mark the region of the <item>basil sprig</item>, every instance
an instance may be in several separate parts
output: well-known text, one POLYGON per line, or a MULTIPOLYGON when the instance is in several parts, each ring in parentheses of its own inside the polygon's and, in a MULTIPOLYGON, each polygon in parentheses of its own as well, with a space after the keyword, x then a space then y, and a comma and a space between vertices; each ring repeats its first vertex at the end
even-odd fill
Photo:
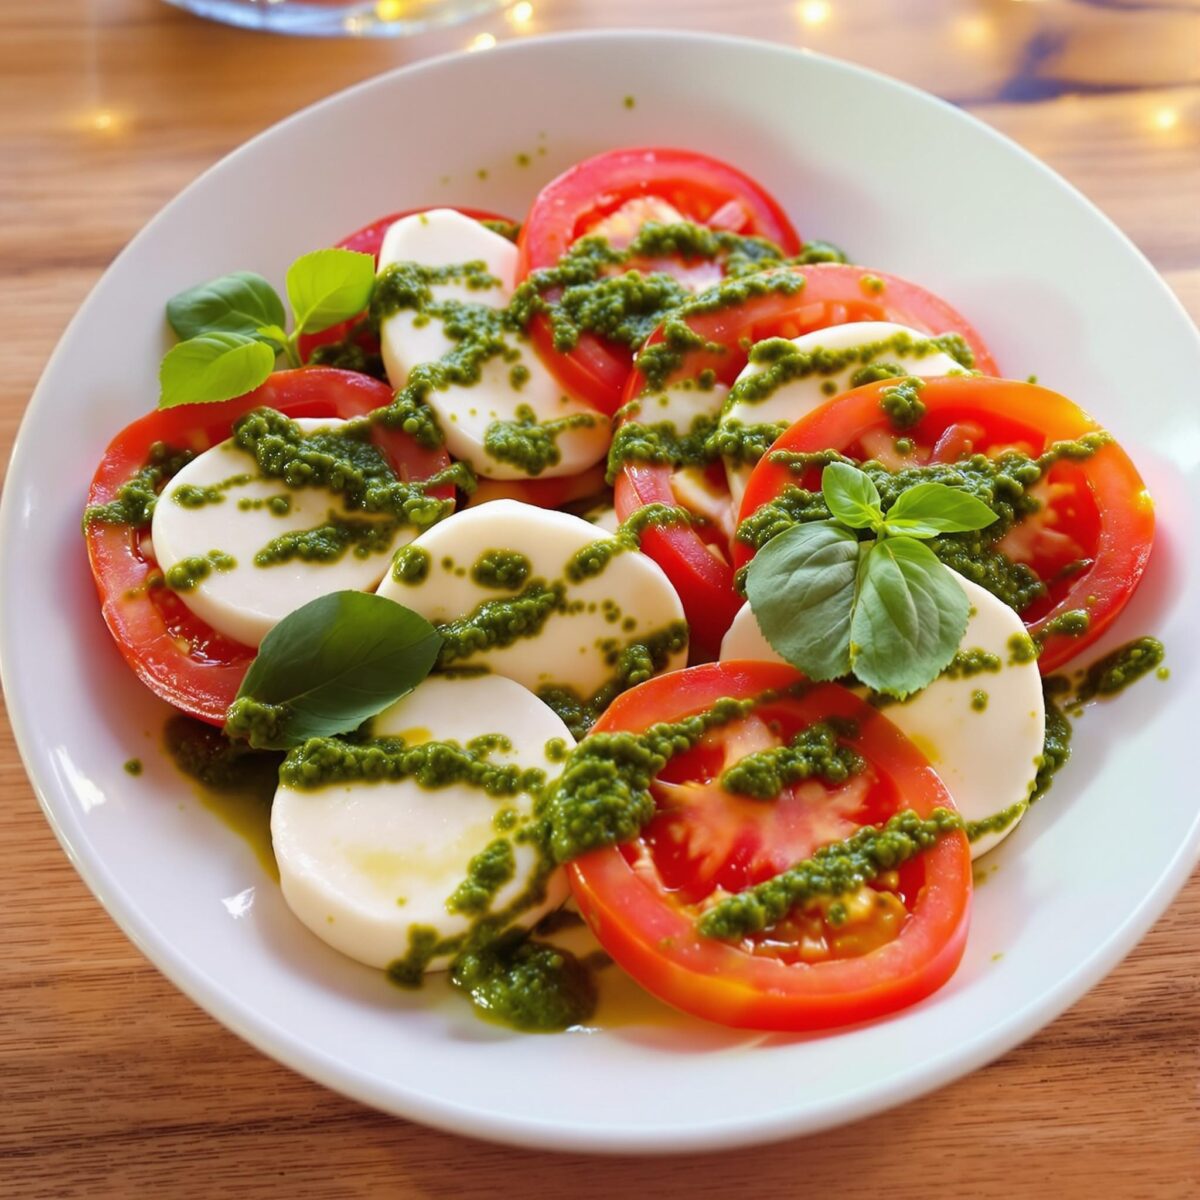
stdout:
POLYGON ((314 737, 349 732, 409 692, 430 673, 443 639, 429 621, 400 604, 371 592, 339 591, 315 599, 289 614, 266 635, 227 715, 225 733, 263 749, 288 749, 314 737))
POLYGON ((998 518, 982 501, 963 491, 930 481, 903 491, 885 515, 872 478, 848 464, 834 462, 822 471, 822 492, 832 520, 797 524, 774 538, 760 550, 747 569, 746 588, 752 611, 767 641, 786 660, 814 680, 831 680, 851 673, 872 689, 901 699, 928 685, 951 662, 965 632, 969 611, 966 595, 949 570, 923 542, 941 534, 979 530, 998 518))
POLYGON ((368 305, 375 277, 373 256, 343 249, 323 249, 299 257, 287 271, 286 290, 293 317, 293 332, 287 334, 284 304, 267 279, 252 272, 235 272, 179 293, 167 303, 167 320, 182 341, 165 355, 161 365, 159 407, 225 400, 240 396, 261 385, 273 371, 277 355, 282 353, 293 368, 302 365, 298 349, 300 335, 317 333, 361 313, 368 305))

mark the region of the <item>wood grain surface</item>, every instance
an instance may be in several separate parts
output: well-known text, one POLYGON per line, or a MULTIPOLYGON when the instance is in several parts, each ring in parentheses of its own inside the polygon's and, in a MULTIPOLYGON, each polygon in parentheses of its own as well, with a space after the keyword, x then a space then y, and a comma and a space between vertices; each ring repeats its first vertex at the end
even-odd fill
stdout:
MULTIPOLYGON (((1197 1197, 1200 1181, 1200 874, 1119 970, 1063 1017, 1004 1059, 921 1101, 831 1133, 751 1151, 645 1160, 542 1154, 485 1145, 379 1115, 308 1082, 252 1050, 181 996, 126 941, 74 873, 38 809, 5 723, 0 745, 0 1192, 10 1197, 140 1196, 343 1197, 878 1196, 1197 1197)), ((1089 194, 1151 258, 1194 316, 1200 313, 1200 8, 1194 0, 961 0, 839 0, 790 4, 751 0, 541 0, 408 41, 288 39, 219 28, 151 0, 4 0, 0 7, 0 307, 4 364, 0 382, 0 449, 5 460, 29 393, 70 315, 117 251, 170 196, 228 150, 291 111, 386 68, 471 43, 578 27, 669 26, 735 32, 824 50, 912 81, 964 106, 1025 145, 1089 194)))

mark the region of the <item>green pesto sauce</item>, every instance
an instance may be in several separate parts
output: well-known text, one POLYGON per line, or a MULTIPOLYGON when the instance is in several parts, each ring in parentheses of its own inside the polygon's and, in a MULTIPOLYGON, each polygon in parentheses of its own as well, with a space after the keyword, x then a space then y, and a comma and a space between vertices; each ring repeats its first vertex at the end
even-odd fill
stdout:
POLYGON ((532 564, 527 556, 516 551, 500 549, 484 551, 470 568, 471 579, 481 587, 504 591, 516 591, 521 589, 526 582, 532 570, 532 564))
POLYGON ((970 703, 972 710, 978 712, 985 712, 988 706, 989 696, 986 690, 981 689, 977 689, 972 692, 970 703))
POLYGON ((273 798, 278 782, 278 774, 283 755, 277 752, 252 750, 245 743, 232 741, 213 725, 178 714, 168 719, 164 728, 164 744, 171 759, 181 772, 210 790, 219 793, 250 793, 266 804, 273 798))
POLYGON ((399 523, 394 519, 373 520, 343 516, 330 510, 323 524, 307 529, 289 531, 271 540, 255 554, 253 562, 259 567, 269 567, 297 560, 312 563, 329 563, 338 561, 349 551, 358 558, 389 552, 399 523))
POLYGON ((1163 643, 1152 637, 1141 637, 1125 644, 1092 664, 1086 671, 1077 689, 1075 704, 1081 704, 1094 698, 1114 696, 1161 665, 1164 655, 1163 643))
POLYGON ((753 298, 772 294, 795 295, 802 290, 806 283, 804 273, 794 270, 773 270, 760 274, 734 275, 683 304, 664 321, 661 327, 661 339, 640 352, 635 361, 644 379, 647 391, 661 391, 674 373, 682 367, 689 353, 700 350, 719 356, 725 353, 724 346, 707 341, 687 324, 688 317, 706 315, 739 305, 753 298))
POLYGON ((548 847, 556 862, 565 862, 595 848, 619 844, 634 836, 654 815, 655 805, 649 785, 672 757, 695 746, 708 731, 743 717, 765 698, 759 697, 746 700, 721 699, 706 711, 676 722, 656 723, 641 733, 621 732, 592 733, 569 754, 563 773, 547 798, 548 847))
POLYGON ((772 927, 795 909, 819 898, 849 894, 881 874, 894 869, 936 844, 943 836, 964 828, 960 815, 939 807, 925 820, 910 811, 898 813, 880 827, 864 827, 845 840, 822 846, 809 858, 765 882, 726 897, 709 907, 696 924, 702 936, 733 941, 772 927))
POLYGON ((371 343, 363 344, 370 330, 370 321, 365 319, 353 323, 342 339, 316 347, 307 359, 308 365, 320 365, 359 372, 386 382, 386 371, 380 352, 367 348, 371 343))
POLYGON ((211 550, 202 556, 189 556, 181 559, 170 567, 164 574, 165 584, 174 591, 181 592, 193 590, 214 571, 221 572, 228 572, 236 566, 236 560, 231 556, 219 550, 211 550))
POLYGON ((424 547, 409 544, 397 551, 391 569, 392 578, 397 582, 412 585, 417 585, 423 582, 428 576, 431 565, 431 556, 424 547))
MULTIPOLYGON (((863 370, 869 370, 885 353, 919 359, 943 352, 969 370, 974 364, 973 355, 964 339, 959 334, 948 334, 932 338, 915 338, 907 332, 898 332, 890 337, 842 349, 814 348, 810 350, 801 350, 791 340, 780 338, 766 339, 755 344, 749 353, 748 361, 766 368, 733 384, 726 401, 727 410, 736 404, 758 404, 768 399, 781 387, 794 380, 823 375, 836 375, 857 364, 863 370)), ((885 363, 885 373, 853 377, 853 387, 880 378, 905 376, 909 373, 893 363, 885 363)))
POLYGON ((606 648, 606 655, 614 674, 590 697, 580 696, 574 689, 563 686, 545 686, 537 692, 539 698, 556 712, 576 738, 583 737, 599 717, 618 695, 662 672, 670 662, 671 657, 685 649, 688 644, 689 628, 686 621, 675 621, 622 647, 614 639, 606 648))
POLYGON ((84 511, 83 524, 85 531, 91 524, 124 525, 136 530, 144 529, 150 526, 156 501, 163 485, 195 457, 191 451, 174 448, 158 441, 151 446, 146 463, 125 483, 119 488, 114 499, 104 504, 90 506, 84 511))
POLYGON ((209 504, 222 503, 225 498, 225 492, 231 488, 245 485, 254 478, 248 474, 238 474, 216 484, 206 485, 182 484, 172 490, 170 498, 182 507, 189 508, 199 508, 209 504))
POLYGON ((1029 799, 1030 804, 1041 798, 1050 788, 1054 777, 1070 759, 1071 751, 1072 727, 1056 698, 1062 684, 1068 682, 1060 677, 1052 677, 1043 681, 1043 689, 1045 708, 1045 730, 1043 750, 1036 761, 1036 773, 1029 799))
POLYGON ((655 502, 644 506, 636 511, 619 526, 615 535, 598 539, 577 551, 567 562, 564 573, 567 580, 574 583, 599 576, 613 559, 626 552, 640 548, 642 538, 648 529, 690 525, 693 519, 690 513, 682 507, 665 505, 655 502))
POLYGON ((970 678, 983 673, 995 673, 1001 670, 1002 664, 998 656, 980 648, 956 652, 951 661, 943 671, 942 676, 952 679, 970 678))
POLYGON ((446 902, 446 909, 452 913, 479 914, 490 908, 496 894, 515 877, 516 861, 511 841, 506 838, 498 838, 470 860, 466 879, 459 885, 446 902))
POLYGON ((1089 629, 1091 624, 1090 616, 1086 610, 1080 609, 1074 609, 1061 614, 1045 624, 1040 631, 1036 640, 1041 643, 1051 636, 1057 634, 1075 637, 1084 635, 1089 629))
MULTIPOLYGON (((1094 433, 1075 441, 1055 442, 1036 459, 1012 450, 993 457, 976 453, 957 462, 904 467, 894 472, 872 460, 857 465, 870 477, 880 494, 883 511, 888 511, 902 492, 922 482, 937 482, 972 494, 996 514, 997 520, 984 529, 963 533, 943 534, 924 543, 947 565, 1020 612, 1046 593, 1046 587, 1029 566, 1011 560, 996 547, 1003 537, 1026 517, 1041 509, 1032 491, 1054 464, 1062 460, 1082 461, 1112 440, 1106 433, 1094 433)), ((797 523, 829 520, 831 515, 820 493, 792 483, 740 524, 734 537, 755 550, 797 523)), ((770 457, 801 478, 834 461, 853 462, 834 452, 798 453, 777 451, 770 457)), ((1028 652, 1036 658, 1036 649, 1028 638, 1028 652)), ((1014 647, 1014 657, 1025 651, 1026 647, 1014 647)))
POLYGON ((561 453, 556 440, 565 432, 573 429, 591 427, 598 420, 593 414, 585 412, 576 413, 540 423, 529 405, 518 405, 513 420, 494 420, 485 431, 483 445, 485 452, 497 461, 509 463, 518 467, 527 475, 535 477, 561 461, 561 453))
POLYGON ((131 758, 124 763, 123 768, 125 772, 132 776, 140 776, 143 772, 143 764, 141 760, 137 758, 131 758))
MULTIPOLYGON (((306 434, 294 421, 271 409, 258 409, 237 420, 233 430, 233 444, 254 458, 262 477, 281 480, 289 489, 322 488, 340 497, 346 508, 393 519, 393 523, 421 530, 430 527, 451 511, 454 503, 427 494, 444 481, 401 481, 371 437, 371 426, 365 418, 351 421, 336 429, 318 429, 306 434)), ((358 546, 371 538, 370 533, 359 526, 352 535, 344 531, 334 536, 343 551, 350 545, 358 546)), ((326 546, 331 535, 324 531, 313 540, 326 546)), ((287 561, 269 554, 270 561, 287 561)))
POLYGON ((444 668, 488 649, 509 646, 522 639, 537 636, 552 615, 567 609, 566 588, 562 582, 547 583, 541 579, 533 579, 514 596, 485 600, 465 616, 438 627, 443 641, 437 664, 444 668))
POLYGON ((240 511, 255 511, 266 509, 271 515, 280 516, 286 516, 291 512, 293 500, 289 494, 283 493, 264 498, 252 498, 246 497, 239 499, 237 506, 240 511))
POLYGON ((908 377, 892 386, 884 389, 880 392, 880 407, 886 413, 893 428, 899 432, 905 431, 916 425, 925 414, 926 408, 919 394, 924 385, 922 380, 916 377, 908 377))
POLYGON ((839 742, 837 733, 831 725, 822 722, 814 724, 800 731, 786 744, 746 755, 722 774, 719 783, 729 792, 761 800, 776 799, 785 786, 813 778, 838 785, 864 769, 865 761, 852 749, 839 742))
POLYGON ((495 737, 473 739, 464 746, 452 741, 409 744, 401 737, 382 736, 355 742, 333 737, 311 739, 289 751, 278 771, 280 783, 298 790, 316 790, 336 784, 352 782, 392 782, 409 779, 424 788, 436 790, 459 784, 475 788, 493 797, 509 797, 524 793, 535 793, 545 784, 545 773, 537 768, 522 768, 514 764, 492 762, 492 752, 507 745, 506 740, 495 737))

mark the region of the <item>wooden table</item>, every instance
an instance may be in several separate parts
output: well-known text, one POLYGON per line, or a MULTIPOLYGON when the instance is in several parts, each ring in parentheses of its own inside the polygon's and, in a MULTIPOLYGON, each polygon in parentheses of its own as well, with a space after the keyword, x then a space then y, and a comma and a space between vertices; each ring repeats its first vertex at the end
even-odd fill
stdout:
MULTIPOLYGON (((548 1155, 488 1146, 382 1116, 327 1092, 257 1054, 178 994, 125 940, 75 875, 38 810, 6 726, 0 738, 0 1194, 7 1196, 427 1196, 786 1195, 1192 1197, 1200 1188, 1200 874, 1122 967, 1053 1026, 988 1068, 908 1107, 819 1137, 715 1157, 621 1160, 548 1155)), ((0 21, 0 308, 6 368, 0 383, 0 437, 6 457, 26 400, 68 318, 117 250, 176 190, 245 138, 318 97, 400 63, 469 44, 579 26, 668 25, 750 34, 831 52, 915 82, 969 108, 1034 151, 1095 199, 1152 259, 1194 315, 1200 314, 1200 15, 1196 1, 841 0, 788 4, 751 0, 541 0, 418 40, 311 42, 243 33, 203 23, 153 0, 3 0, 0 21)))

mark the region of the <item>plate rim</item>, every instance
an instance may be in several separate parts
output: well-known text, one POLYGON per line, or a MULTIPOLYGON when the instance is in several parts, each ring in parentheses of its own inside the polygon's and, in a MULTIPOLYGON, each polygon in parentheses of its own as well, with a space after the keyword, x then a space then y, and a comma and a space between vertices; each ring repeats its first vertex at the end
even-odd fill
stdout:
MULTIPOLYGON (((812 1134, 870 1116, 941 1087, 994 1060, 1060 1016, 1129 954, 1185 883, 1200 856, 1200 811, 1155 883, 1119 926, 1069 975, 975 1037, 895 1078, 827 1104, 819 1111, 783 1107, 771 1115, 725 1118, 668 1132, 610 1125, 565 1124, 471 1107, 425 1095, 402 1080, 379 1081, 318 1048, 276 1035, 270 1017, 227 991, 170 944, 142 937, 138 910, 101 858, 80 852, 56 812, 44 778, 34 773, 30 747, 36 746, 20 700, 7 693, 8 716, 20 759, 46 820, 79 876, 121 931, 170 982, 209 1015, 265 1055, 343 1096, 442 1131, 533 1149, 640 1155, 728 1149, 812 1134)), ((970 112, 923 89, 873 69, 813 51, 750 37, 684 30, 617 28, 569 31, 502 41, 486 54, 518 57, 532 46, 604 41, 734 45, 792 60, 812 59, 852 77, 868 78, 951 112, 983 135, 1021 157, 1051 183, 1085 205, 1152 275, 1155 286, 1190 332, 1194 352, 1200 357, 1200 335, 1178 296, 1130 237, 1078 188, 1029 151, 970 112)), ((25 456, 26 432, 51 393, 47 385, 77 326, 87 321, 104 281, 196 185, 225 170, 283 129, 353 95, 385 86, 398 75, 415 76, 472 55, 458 50, 392 68, 312 102, 241 143, 190 180, 136 232, 97 279, 62 332, 43 369, 18 426, 5 472, 6 485, 25 456)), ((13 488, 5 486, 0 501, 0 681, 9 678, 11 626, 5 599, 18 506, 13 488)))

